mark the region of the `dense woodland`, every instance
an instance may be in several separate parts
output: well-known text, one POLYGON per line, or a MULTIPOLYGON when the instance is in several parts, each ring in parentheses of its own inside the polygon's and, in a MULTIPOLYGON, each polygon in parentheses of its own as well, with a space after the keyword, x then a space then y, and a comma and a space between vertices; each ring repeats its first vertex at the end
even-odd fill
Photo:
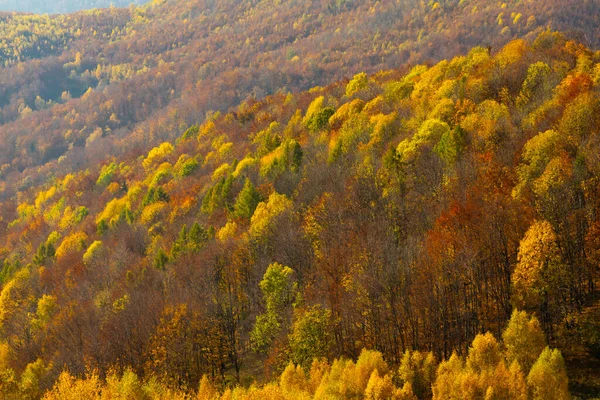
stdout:
POLYGON ((106 161, 108 154, 124 157, 138 157, 163 140, 174 140, 185 127, 203 121, 210 111, 225 111, 250 98, 261 99, 268 95, 301 91, 350 77, 360 72, 374 73, 380 70, 437 61, 466 53, 474 46, 489 46, 496 51, 509 40, 519 37, 533 38, 548 28, 557 29, 593 48, 600 42, 600 0, 576 2, 569 0, 491 2, 487 0, 424 2, 412 0, 358 1, 310 1, 156 0, 146 6, 83 12, 52 17, 11 14, 2 16, 0 52, 0 90, 0 199, 11 198, 18 192, 79 168, 83 169, 106 161))
POLYGON ((56 13, 67 13, 89 9, 115 7, 125 7, 134 4, 143 4, 147 0, 54 0, 50 1, 46 0, 0 0, 0 10, 5 11, 12 11, 34 13, 42 14, 47 13, 53 14, 56 13))
POLYGON ((598 290, 599 220, 600 55, 558 33, 546 32, 532 41, 516 40, 496 52, 481 47, 436 65, 355 75, 352 79, 297 94, 277 94, 262 101, 249 100, 227 113, 213 112, 205 122, 182 130, 177 140, 163 142, 138 158, 120 158, 54 178, 45 184, 27 189, 2 205, 4 267, 1 273, 0 314, 2 386, 4 398, 35 398, 54 386, 47 398, 60 398, 83 389, 109 399, 121 388, 136 388, 152 398, 195 392, 204 375, 204 391, 281 378, 281 383, 233 396, 298 396, 362 398, 372 378, 382 394, 367 398, 450 398, 451 393, 466 393, 463 398, 523 398, 567 398, 564 355, 572 366, 571 391, 585 396, 598 395, 599 315, 598 290), (414 383, 410 370, 430 369, 426 384, 414 383), (285 386, 286 372, 295 374, 296 389, 285 386), (335 386, 337 373, 356 387, 335 386), (517 376, 522 384, 519 390, 505 386, 517 376), (368 348, 366 366, 359 368, 362 350, 368 348), (313 364, 313 359, 336 359, 333 364, 313 364))
POLYGON ((0 397, 7 399, 364 399, 559 399, 600 397, 600 57, 596 19, 600 3, 556 1, 492 3, 481 0, 436 2, 390 1, 371 2, 181 1, 56 16, 6 14, 0 27, 3 31, 0 108, 0 397))

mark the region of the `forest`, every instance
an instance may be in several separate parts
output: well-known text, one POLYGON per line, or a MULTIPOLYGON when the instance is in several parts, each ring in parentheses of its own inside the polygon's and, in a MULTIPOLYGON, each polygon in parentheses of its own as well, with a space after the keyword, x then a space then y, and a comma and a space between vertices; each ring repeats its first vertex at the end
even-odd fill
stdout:
POLYGON ((54 16, 6 14, 0 28, 5 34, 0 72, 0 299, 0 398, 7 399, 494 399, 600 399, 600 55, 596 22, 600 1, 570 2, 408 1, 353 2, 207 1, 180 0, 54 16))
POLYGON ((225 112, 244 101, 281 93, 298 92, 349 78, 360 72, 372 74, 381 70, 435 63, 467 52, 474 46, 490 47, 496 51, 510 40, 522 37, 531 40, 547 29, 559 30, 593 49, 600 41, 600 2, 596 0, 574 3, 570 0, 535 2, 511 1, 498 3, 487 0, 449 0, 427 4, 416 0, 357 1, 293 0, 284 2, 273 0, 240 2, 236 0, 155 0, 143 6, 90 11, 56 16, 1 14, 0 77, 0 200, 13 198, 18 193, 76 169, 84 169, 107 161, 108 154, 122 158, 139 157, 164 140, 173 141, 184 128, 205 120, 207 114, 218 111, 225 112))
POLYGON ((96 390, 100 399, 123 386, 153 392, 189 393, 244 387, 256 379, 279 382, 233 396, 297 396, 343 398, 363 397, 373 374, 371 398, 452 398, 450 393, 471 393, 470 398, 523 398, 493 394, 523 391, 531 398, 567 398, 569 392, 597 395, 600 305, 598 299, 598 175, 600 55, 558 33, 545 32, 533 41, 515 40, 496 52, 481 47, 436 65, 355 75, 352 79, 297 94, 278 94, 261 101, 249 100, 227 113, 213 112, 206 121, 183 130, 175 141, 161 143, 141 157, 112 161, 55 178, 52 182, 20 192, 14 203, 3 202, 3 258, 0 324, 4 395, 35 398, 48 388, 47 399, 78 390, 96 390), (336 373, 356 382, 355 388, 334 387, 336 373), (547 376, 556 376, 555 397, 547 395, 547 376), (510 389, 508 376, 518 376, 523 387, 510 389), (409 378, 425 367, 428 378, 409 378))

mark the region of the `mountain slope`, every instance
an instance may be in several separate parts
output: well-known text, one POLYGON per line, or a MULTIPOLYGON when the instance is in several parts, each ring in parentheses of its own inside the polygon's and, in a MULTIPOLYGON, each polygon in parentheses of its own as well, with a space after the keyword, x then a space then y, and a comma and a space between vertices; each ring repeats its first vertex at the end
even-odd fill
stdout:
POLYGON ((436 2, 428 5, 414 0, 373 2, 269 1, 240 2, 229 0, 217 2, 183 0, 155 3, 141 8, 125 10, 115 9, 62 16, 38 23, 50 33, 31 37, 19 34, 22 16, 7 16, 5 26, 16 33, 8 36, 7 48, 14 49, 16 44, 27 43, 35 51, 4 55, 6 67, 0 71, 2 94, 0 108, 1 133, 0 170, 5 185, 1 188, 5 198, 30 185, 42 183, 56 172, 65 173, 75 165, 82 168, 106 159, 106 154, 141 153, 162 139, 171 138, 184 126, 202 121, 209 110, 225 110, 250 97, 259 99, 270 94, 308 89, 350 76, 361 71, 372 72, 408 63, 435 61, 464 52, 474 45, 491 45, 494 49, 515 37, 535 35, 548 27, 564 30, 593 46, 598 42, 598 0, 573 4, 569 1, 491 3, 485 0, 436 2))
MULTIPOLYGON (((434 65, 356 75, 351 79, 297 94, 276 94, 261 101, 249 100, 227 113, 212 113, 203 124, 179 129, 176 140, 164 142, 137 158, 136 151, 103 164, 61 175, 41 187, 29 188, 1 206, 3 257, 0 328, 4 349, 2 359, 12 383, 1 387, 12 390, 36 371, 34 388, 48 389, 65 365, 71 374, 82 376, 86 369, 132 371, 145 379, 156 377, 170 388, 195 388, 205 373, 225 386, 280 372, 290 360, 308 366, 313 357, 358 357, 364 347, 381 351, 389 365, 401 365, 406 350, 432 351, 438 359, 469 353, 469 344, 479 334, 489 330, 497 339, 486 339, 495 349, 514 308, 538 315, 539 321, 524 324, 533 330, 543 329, 547 341, 565 354, 572 379, 572 387, 580 396, 598 396, 592 377, 578 374, 597 357, 599 220, 600 56, 558 33, 546 32, 533 41, 516 40, 495 51, 478 46, 466 54, 434 65)), ((548 360, 561 372, 562 356, 538 346, 542 338, 516 350, 525 375, 540 355, 542 379, 548 360)), ((70 387, 68 376, 57 384, 70 387)))

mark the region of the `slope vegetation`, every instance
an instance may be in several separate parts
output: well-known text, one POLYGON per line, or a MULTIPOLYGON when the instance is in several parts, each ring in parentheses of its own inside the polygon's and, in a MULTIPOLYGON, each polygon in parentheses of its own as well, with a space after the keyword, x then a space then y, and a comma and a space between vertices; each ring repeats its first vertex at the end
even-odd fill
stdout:
MULTIPOLYGON (((550 374, 562 377, 562 357, 557 350, 543 351, 545 340, 568 358, 589 366, 598 355, 598 270, 600 219, 600 55, 560 34, 547 31, 532 41, 516 40, 495 51, 482 47, 434 65, 356 75, 352 79, 296 94, 278 93, 261 101, 250 99, 229 112, 209 114, 205 122, 180 129, 176 139, 159 144, 139 157, 132 154, 62 174, 42 185, 22 190, 15 199, 1 203, 0 216, 3 266, 0 311, 2 390, 45 390, 66 369, 54 390, 74 384, 101 384, 101 378, 112 371, 109 385, 139 377, 151 387, 159 381, 173 390, 194 390, 205 374, 224 387, 259 376, 276 377, 291 361, 309 372, 314 358, 359 357, 363 348, 378 350, 393 369, 402 364, 407 351, 418 350, 450 363, 437 371, 447 378, 439 389, 453 394, 466 388, 451 386, 461 376, 473 384, 473 399, 487 394, 488 366, 527 378, 541 356, 540 375, 527 383, 532 390, 550 374), (538 316, 534 321, 520 312, 522 329, 542 329, 546 338, 508 346, 506 328, 515 308, 538 316), (89 380, 75 381, 87 371, 96 371, 89 380), (521 376, 511 365, 517 356, 521 376), (466 356, 466 365, 455 354, 466 356)), ((572 388, 582 395, 599 394, 592 380, 572 371, 572 388)), ((384 367, 374 379, 390 380, 384 367)), ((314 396, 316 386, 297 389, 314 396)), ((347 366, 332 364, 337 374, 347 366)), ((556 378, 562 391, 567 380, 556 378)))
POLYGON ((478 44, 496 49, 515 37, 533 37, 548 28, 558 29, 594 48, 598 45, 599 0, 576 2, 561 0, 538 2, 510 1, 503 3, 484 0, 424 2, 413 0, 359 1, 222 1, 180 0, 176 1, 155 1, 146 6, 126 9, 112 9, 52 17, 5 15, 0 26, 5 32, 0 57, 5 66, 0 72, 0 190, 4 198, 10 198, 19 190, 43 183, 54 175, 104 162, 107 154, 140 155, 164 139, 173 140, 183 127, 203 121, 209 111, 225 111, 249 98, 261 99, 268 95, 306 90, 364 72, 373 73, 380 70, 452 57, 478 44))

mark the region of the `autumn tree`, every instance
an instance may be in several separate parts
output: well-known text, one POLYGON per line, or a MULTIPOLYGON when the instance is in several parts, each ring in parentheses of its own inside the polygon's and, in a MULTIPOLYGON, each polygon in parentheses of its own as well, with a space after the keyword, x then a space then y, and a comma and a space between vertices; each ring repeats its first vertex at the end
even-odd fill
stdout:
POLYGON ((529 373, 527 377, 527 382, 531 389, 533 400, 544 399, 554 399, 559 400, 571 398, 568 389, 568 378, 565 369, 563 357, 558 349, 551 350, 547 346, 542 352, 529 373))
POLYGON ((506 348, 506 356, 508 363, 512 365, 516 361, 526 374, 535 362, 546 345, 545 336, 536 317, 527 315, 524 311, 514 310, 507 326, 502 335, 503 343, 506 348))

